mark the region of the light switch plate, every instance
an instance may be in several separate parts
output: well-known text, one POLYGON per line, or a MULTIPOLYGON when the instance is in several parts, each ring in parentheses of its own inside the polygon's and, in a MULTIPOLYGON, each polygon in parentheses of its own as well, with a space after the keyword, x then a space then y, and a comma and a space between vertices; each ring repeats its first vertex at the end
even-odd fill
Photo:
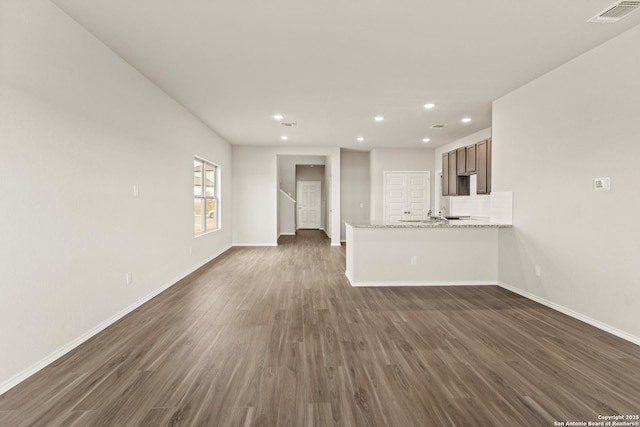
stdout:
POLYGON ((597 191, 609 191, 610 189, 610 178, 608 177, 602 177, 600 178, 595 178, 594 181, 594 190, 597 191))

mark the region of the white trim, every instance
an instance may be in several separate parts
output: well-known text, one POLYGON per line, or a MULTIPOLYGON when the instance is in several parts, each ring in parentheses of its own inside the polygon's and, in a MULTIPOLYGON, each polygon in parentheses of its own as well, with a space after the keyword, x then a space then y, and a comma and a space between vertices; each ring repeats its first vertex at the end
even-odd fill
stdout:
POLYGON ((206 260, 201 264, 179 275, 167 284, 155 290, 99 324, 95 327, 49 355, 1 384, 0 385, 0 395, 1 395, 63 356, 125 316, 161 293, 168 289, 206 264, 210 262, 231 248, 231 246, 229 246, 206 260))
POLYGON ((290 235, 294 236, 297 234, 295 233, 280 233, 279 237, 280 236, 290 236, 290 235))
POLYGON ((539 303, 597 328, 637 345, 640 345, 640 338, 592 318, 577 312, 573 310, 528 292, 502 282, 498 282, 498 286, 531 300, 539 303))
POLYGON ((414 282, 410 281, 404 282, 401 281, 397 282, 372 282, 368 281, 364 282, 355 282, 345 270, 345 274, 352 287, 422 287, 445 286, 494 286, 498 284, 495 280, 484 280, 462 281, 426 281, 414 282))
POLYGON ((220 165, 210 161, 202 157, 195 155, 194 159, 202 163, 202 180, 201 184, 203 194, 199 196, 194 195, 194 199, 196 199, 204 201, 203 205, 206 209, 206 200, 214 200, 215 204, 215 209, 216 227, 207 231, 206 226, 205 210, 201 216, 201 226, 203 231, 199 233, 194 233, 194 237, 199 237, 208 233, 220 230, 222 228, 221 207, 221 184, 222 174, 220 165), (206 184, 205 180, 206 168, 206 164, 208 164, 215 167, 215 175, 214 196, 206 196, 206 184))

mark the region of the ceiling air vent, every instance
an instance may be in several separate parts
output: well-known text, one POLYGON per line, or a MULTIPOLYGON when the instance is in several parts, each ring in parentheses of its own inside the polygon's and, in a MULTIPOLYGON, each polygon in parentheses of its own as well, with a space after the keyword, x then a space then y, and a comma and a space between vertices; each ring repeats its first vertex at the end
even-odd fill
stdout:
POLYGON ((281 122, 281 125, 287 127, 293 127, 297 126, 297 123, 295 122, 281 122))
POLYGON ((435 124, 430 127, 430 128, 435 129, 441 129, 447 126, 446 124, 435 124))
POLYGON ((599 14, 591 18, 586 22, 599 23, 615 23, 636 10, 640 7, 640 1, 620 1, 610 6, 599 14))

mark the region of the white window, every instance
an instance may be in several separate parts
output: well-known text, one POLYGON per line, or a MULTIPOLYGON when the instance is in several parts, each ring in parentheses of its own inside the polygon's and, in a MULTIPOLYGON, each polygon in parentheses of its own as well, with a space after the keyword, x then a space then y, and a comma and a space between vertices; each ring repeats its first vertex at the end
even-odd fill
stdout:
POLYGON ((219 167, 211 162, 196 157, 194 160, 194 215, 195 235, 202 234, 219 228, 219 167))

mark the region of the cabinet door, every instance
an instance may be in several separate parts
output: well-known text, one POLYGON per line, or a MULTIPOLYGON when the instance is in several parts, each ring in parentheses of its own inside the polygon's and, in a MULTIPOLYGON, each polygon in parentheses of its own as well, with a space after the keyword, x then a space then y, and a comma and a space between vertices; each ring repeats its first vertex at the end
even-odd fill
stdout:
POLYGON ((471 174, 476 173, 476 146, 475 144, 466 147, 466 174, 471 174))
POLYGON ((477 194, 489 194, 491 189, 490 183, 491 175, 490 169, 491 165, 490 154, 490 139, 488 140, 482 141, 476 144, 477 168, 477 194))
POLYGON ((490 138, 488 139, 487 140, 487 175, 487 194, 491 192, 492 188, 492 139, 490 138))
POLYGON ((457 155, 456 151, 452 151, 448 153, 448 162, 449 192, 448 190, 449 196, 453 196, 458 195, 457 188, 457 155))
POLYGON ((465 175, 466 173, 466 151, 464 147, 460 148, 458 148, 456 152, 457 162, 457 175, 465 175))
POLYGON ((449 196, 449 158, 448 160, 449 153, 444 153, 442 156, 442 196, 449 196))

